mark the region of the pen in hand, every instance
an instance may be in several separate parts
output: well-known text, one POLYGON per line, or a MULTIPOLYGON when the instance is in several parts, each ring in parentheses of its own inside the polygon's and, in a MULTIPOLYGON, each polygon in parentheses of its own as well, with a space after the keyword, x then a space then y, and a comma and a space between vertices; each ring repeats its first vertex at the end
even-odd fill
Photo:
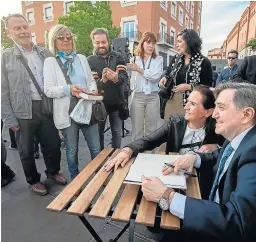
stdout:
MULTIPOLYGON (((189 176, 190 177, 196 177, 198 176, 192 173, 187 171, 188 170, 179 169, 179 171, 184 173, 184 174, 189 176)), ((164 163, 166 166, 174 168, 175 166, 169 163, 164 163)))

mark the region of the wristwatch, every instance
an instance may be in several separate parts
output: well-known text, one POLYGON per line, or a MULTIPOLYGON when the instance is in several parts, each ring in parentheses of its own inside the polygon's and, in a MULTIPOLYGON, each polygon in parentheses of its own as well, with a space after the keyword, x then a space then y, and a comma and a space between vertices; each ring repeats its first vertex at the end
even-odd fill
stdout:
POLYGON ((158 203, 158 204, 162 210, 168 210, 169 208, 169 197, 172 191, 173 193, 174 191, 174 190, 170 188, 167 188, 160 199, 158 203))

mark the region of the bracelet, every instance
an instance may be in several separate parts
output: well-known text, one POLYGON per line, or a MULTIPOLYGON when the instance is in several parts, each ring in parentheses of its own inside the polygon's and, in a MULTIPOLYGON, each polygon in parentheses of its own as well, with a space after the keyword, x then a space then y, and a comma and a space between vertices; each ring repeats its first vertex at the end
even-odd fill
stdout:
POLYGON ((130 159, 132 155, 133 154, 131 154, 126 150, 121 149, 123 150, 120 151, 126 153, 129 157, 130 159))

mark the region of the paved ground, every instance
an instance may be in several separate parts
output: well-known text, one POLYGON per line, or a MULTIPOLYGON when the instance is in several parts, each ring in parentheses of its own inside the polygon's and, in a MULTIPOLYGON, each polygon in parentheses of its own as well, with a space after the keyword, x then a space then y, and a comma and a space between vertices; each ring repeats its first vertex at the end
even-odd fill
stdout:
MULTIPOLYGON (((36 160, 38 170, 42 176, 42 180, 49 188, 49 195, 42 197, 33 194, 28 189, 28 185, 25 180, 18 152, 19 151, 8 149, 7 159, 7 164, 15 171, 16 175, 15 181, 1 189, 1 195, 2 211, 1 216, 2 226, 2 242, 77 242, 94 241, 93 238, 84 226, 76 216, 65 215, 64 213, 60 214, 46 211, 46 207, 63 188, 62 186, 56 185, 46 179, 44 172, 45 166, 41 155, 40 159, 36 160)), ((89 220, 101 238, 105 241, 107 241, 119 233, 124 224, 115 222, 109 222, 98 219, 93 219, 89 218, 89 220)), ((162 236, 161 234, 152 234, 143 226, 136 225, 134 239, 135 242, 148 241, 159 241, 162 236)), ((80 136, 79 153, 79 162, 81 170, 89 161, 89 150, 81 134, 80 136)), ((61 171, 68 177, 69 175, 66 160, 65 150, 62 150, 62 154, 61 171)), ((107 131, 105 140, 106 146, 110 146, 111 133, 107 131)), ((8 133, 6 129, 3 130, 3 137, 7 140, 6 147, 10 146, 8 133)), ((129 235, 128 230, 118 241, 128 241, 129 235)), ((123 145, 131 141, 131 136, 126 136, 122 141, 123 145)), ((126 123, 127 130, 131 130, 131 124, 129 119, 126 123)))

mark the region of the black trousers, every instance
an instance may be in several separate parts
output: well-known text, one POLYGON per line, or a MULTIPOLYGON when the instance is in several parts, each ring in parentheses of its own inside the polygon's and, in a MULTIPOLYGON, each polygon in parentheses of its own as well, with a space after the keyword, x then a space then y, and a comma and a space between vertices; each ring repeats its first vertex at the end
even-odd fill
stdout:
POLYGON ((13 173, 9 166, 7 165, 6 164, 7 153, 5 145, 3 141, 3 139, 1 139, 1 178, 3 179, 7 179, 12 177, 13 175, 13 173))
POLYGON ((9 133, 10 137, 11 145, 12 148, 17 148, 17 145, 15 136, 15 132, 11 129, 9 129, 9 133))
POLYGON ((34 137, 37 136, 40 143, 43 148, 42 151, 46 167, 46 172, 45 170, 47 176, 57 174, 60 169, 60 160, 61 156, 60 145, 60 139, 52 117, 45 116, 41 114, 41 101, 32 101, 32 119, 20 119, 18 120, 20 127, 16 137, 17 138, 18 148, 24 172, 26 177, 26 181, 30 184, 35 184, 40 182, 40 173, 37 172, 34 156, 34 137))

